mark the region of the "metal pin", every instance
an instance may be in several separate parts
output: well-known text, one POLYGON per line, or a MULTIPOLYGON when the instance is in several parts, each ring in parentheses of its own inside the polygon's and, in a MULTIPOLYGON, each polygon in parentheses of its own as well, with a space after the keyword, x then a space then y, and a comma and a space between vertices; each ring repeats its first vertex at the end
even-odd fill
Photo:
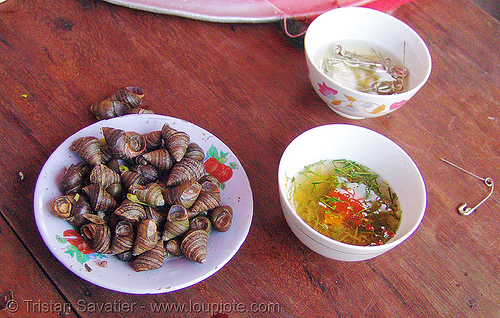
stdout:
POLYGON ((487 186, 491 188, 491 189, 488 195, 475 206, 471 208, 467 207, 466 203, 461 204, 457 209, 460 214, 466 216, 471 214, 472 213, 483 203, 491 196, 494 190, 494 183, 492 179, 488 177, 487 178, 483 178, 476 175, 460 167, 455 164, 448 161, 442 158, 439 158, 443 161, 448 164, 484 182, 487 186))

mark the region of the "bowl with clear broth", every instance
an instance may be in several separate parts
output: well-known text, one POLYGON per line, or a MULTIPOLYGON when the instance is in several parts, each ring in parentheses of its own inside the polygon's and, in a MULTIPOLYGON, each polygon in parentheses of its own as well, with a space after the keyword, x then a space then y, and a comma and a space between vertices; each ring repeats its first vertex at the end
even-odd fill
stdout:
POLYGON ((431 56, 425 43, 415 31, 403 22, 386 13, 371 9, 358 7, 347 7, 331 10, 317 17, 309 26, 304 39, 305 54, 308 67, 309 78, 314 89, 321 99, 337 114, 350 119, 362 119, 386 115, 401 107, 420 90, 430 76, 431 70, 431 56))
MULTIPOLYGON (((338 124, 331 124, 316 127, 306 131, 295 138, 287 147, 283 153, 279 164, 278 175, 279 192, 282 209, 286 220, 292 231, 299 240, 313 251, 331 259, 346 261, 359 261, 373 258, 386 252, 399 245, 412 235, 420 224, 424 216, 426 204, 426 191, 424 182, 418 168, 409 155, 398 145, 386 137, 372 130, 352 125, 338 124), (342 242, 322 234, 299 215, 294 196, 296 190, 295 179, 305 168, 319 162, 334 161, 345 160, 354 162, 367 168, 378 175, 397 197, 401 210, 399 224, 396 231, 382 244, 375 244, 362 246, 342 242)), ((365 222, 364 227, 360 225, 359 230, 370 231, 365 222)), ((319 216, 317 221, 326 222, 323 216, 319 216)), ((354 218, 344 220, 350 223, 354 218)), ((326 224, 331 227, 331 222, 326 224)))

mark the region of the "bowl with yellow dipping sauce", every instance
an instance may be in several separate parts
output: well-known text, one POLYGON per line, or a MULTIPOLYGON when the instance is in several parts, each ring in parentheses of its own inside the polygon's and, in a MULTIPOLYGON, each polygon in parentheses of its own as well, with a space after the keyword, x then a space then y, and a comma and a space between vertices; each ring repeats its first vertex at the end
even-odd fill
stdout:
POLYGON ((326 257, 343 261, 360 261, 375 257, 392 249, 407 239, 418 227, 424 216, 426 204, 426 191, 424 182, 418 168, 409 155, 398 145, 386 137, 374 131, 353 125, 331 124, 313 128, 296 137, 286 148, 279 163, 278 178, 280 199, 285 218, 292 231, 298 239, 312 250, 326 257))
POLYGON ((412 28, 391 15, 372 9, 357 7, 347 7, 331 10, 317 17, 309 26, 304 39, 305 52, 309 76, 312 85, 319 96, 333 111, 344 117, 352 119, 362 119, 386 115, 401 107, 425 84, 431 73, 431 57, 425 42, 412 28))

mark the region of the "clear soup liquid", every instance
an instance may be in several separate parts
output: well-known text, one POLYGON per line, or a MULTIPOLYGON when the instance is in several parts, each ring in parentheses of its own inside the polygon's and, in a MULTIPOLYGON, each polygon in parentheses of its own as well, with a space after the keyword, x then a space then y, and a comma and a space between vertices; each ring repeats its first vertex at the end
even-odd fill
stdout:
POLYGON ((404 64, 404 47, 400 48, 403 56, 399 58, 386 50, 369 43, 353 41, 343 41, 328 46, 319 54, 317 59, 318 67, 328 76, 338 83, 351 89, 367 93, 376 94, 396 94, 406 91, 408 85, 409 73, 404 64))

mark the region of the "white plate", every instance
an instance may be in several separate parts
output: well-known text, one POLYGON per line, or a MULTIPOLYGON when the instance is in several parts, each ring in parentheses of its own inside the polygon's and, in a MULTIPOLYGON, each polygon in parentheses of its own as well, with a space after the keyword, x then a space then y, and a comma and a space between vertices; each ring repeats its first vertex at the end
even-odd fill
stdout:
POLYGON ((97 122, 77 132, 64 141, 51 155, 43 167, 37 181, 34 197, 34 210, 37 227, 47 247, 60 262, 76 275, 98 286, 121 292, 137 294, 153 294, 170 292, 193 285, 209 277, 223 267, 237 252, 248 234, 253 214, 253 198, 248 178, 243 168, 236 157, 226 145, 211 133, 191 123, 176 118, 158 115, 130 115, 97 122), (69 150, 71 143, 78 138, 88 136, 102 137, 101 128, 105 126, 143 133, 161 129, 165 122, 180 131, 188 133, 192 141, 197 143, 207 152, 210 148, 227 154, 227 164, 233 166, 233 176, 225 183, 225 187, 221 191, 221 204, 232 206, 234 214, 232 227, 225 233, 213 231, 209 236, 207 258, 205 264, 199 264, 181 257, 166 259, 160 269, 135 273, 130 264, 119 260, 114 255, 85 254, 80 251, 65 238, 63 233, 73 228, 66 221, 56 218, 51 212, 51 202, 61 194, 58 188, 58 181, 63 173, 63 169, 73 163, 81 162, 80 158, 69 150))

